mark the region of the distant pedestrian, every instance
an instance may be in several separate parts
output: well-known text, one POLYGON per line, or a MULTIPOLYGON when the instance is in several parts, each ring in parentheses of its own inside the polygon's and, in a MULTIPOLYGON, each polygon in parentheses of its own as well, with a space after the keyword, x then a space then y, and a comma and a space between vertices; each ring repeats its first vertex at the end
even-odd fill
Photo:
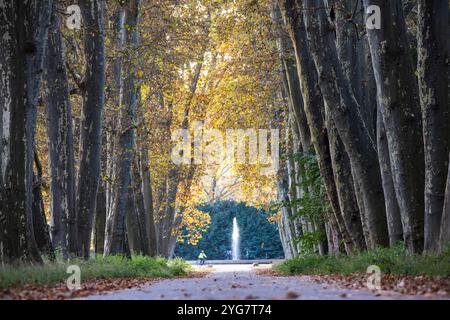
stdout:
POLYGON ((200 262, 200 265, 204 265, 205 261, 207 257, 204 251, 205 250, 201 250, 200 254, 199 254, 198 258, 200 262))

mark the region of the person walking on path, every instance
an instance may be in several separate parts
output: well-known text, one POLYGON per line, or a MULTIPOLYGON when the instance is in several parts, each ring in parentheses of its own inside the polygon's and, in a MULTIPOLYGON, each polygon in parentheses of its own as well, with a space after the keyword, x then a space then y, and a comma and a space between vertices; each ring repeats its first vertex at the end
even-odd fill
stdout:
POLYGON ((200 265, 204 265, 205 261, 207 257, 204 251, 205 250, 201 250, 200 254, 199 254, 198 258, 200 262, 200 265))

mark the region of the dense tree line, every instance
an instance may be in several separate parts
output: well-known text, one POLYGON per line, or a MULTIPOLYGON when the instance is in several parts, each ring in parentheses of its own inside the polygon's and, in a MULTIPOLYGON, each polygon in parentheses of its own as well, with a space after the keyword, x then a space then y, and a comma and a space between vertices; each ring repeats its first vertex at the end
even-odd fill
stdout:
MULTIPOLYGON (((141 120, 139 81, 136 76, 137 70, 140 20, 142 5, 140 0, 120 1, 82 1, 78 3, 81 15, 81 32, 75 33, 63 28, 67 19, 64 11, 69 4, 64 1, 11 1, 2 5, 2 51, 1 146, 1 188, 0 223, 2 231, 0 240, 2 262, 29 261, 41 261, 41 255, 56 250, 64 257, 75 256, 90 257, 92 237, 96 253, 113 254, 139 253, 153 255, 157 253, 156 235, 148 163, 148 140, 143 137, 135 142, 136 123, 140 121, 140 135, 144 136, 146 129, 141 120), (43 206, 38 206, 42 181, 35 171, 39 171, 37 149, 35 143, 36 136, 37 110, 42 104, 45 108, 50 184, 50 237, 43 237, 48 231, 43 206), (108 99, 114 101, 118 115, 106 123, 105 116, 109 111, 108 99), (75 103, 80 116, 73 127, 73 95, 78 96, 80 103, 75 103), (112 59, 106 56, 106 47, 112 42, 116 55, 112 59), (113 28, 108 24, 109 19, 113 20, 113 28), (38 229, 39 224, 46 227, 38 229), (112 81, 105 77, 112 76, 112 81)), ((159 251, 163 256, 168 253, 159 251)))
MULTIPOLYGON (((284 147, 285 154, 314 152, 330 206, 322 212, 323 220, 305 224, 305 208, 295 204, 310 190, 300 188, 302 176, 297 160, 286 161, 279 177, 279 196, 285 203, 281 225, 285 250, 290 257, 301 253, 302 249, 298 239, 321 228, 326 231, 329 253, 347 252, 347 254, 380 246, 388 246, 402 240, 409 252, 434 254, 444 249, 448 242, 449 190, 448 186, 450 109, 449 93, 449 4, 447 0, 425 1, 363 1, 281 0, 274 3, 273 17, 278 25, 278 38, 284 80, 283 96, 288 106, 289 128, 284 147), (378 6, 380 29, 374 28, 368 19, 373 19, 372 6, 378 6)), ((315 250, 323 252, 318 239, 315 250)))
MULTIPOLYGON (((200 186, 200 178, 209 169, 199 164, 179 166, 170 161, 174 145, 171 136, 176 128, 191 129, 195 120, 216 119, 211 114, 217 113, 222 104, 218 98, 231 92, 233 96, 229 100, 243 98, 242 107, 262 106, 274 76, 270 51, 260 51, 267 43, 245 36, 262 27, 268 14, 258 17, 266 9, 244 2, 232 2, 109 0, 80 1, 50 0, 10 1, 1 4, 0 109, 0 251, 2 263, 41 262, 43 256, 68 258, 77 257, 89 258, 93 254, 135 254, 172 256, 181 228, 189 228, 192 238, 198 238, 209 220, 195 208, 201 201, 213 201, 230 192, 228 187, 218 184, 212 189, 213 199, 201 196, 208 191, 200 186)), ((233 121, 245 122, 253 116, 242 117, 236 110, 233 121)), ((263 33, 257 36, 263 37, 269 29, 266 25, 263 33)), ((270 111, 259 112, 262 118, 270 111)))
POLYGON ((319 0, 203 1, 79 0, 80 29, 67 27, 78 12, 65 10, 74 3, 63 0, 2 1, 0 8, 0 253, 2 263, 41 262, 43 257, 88 257, 92 254, 135 254, 172 256, 182 230, 189 230, 197 242, 209 220, 197 207, 202 202, 241 196, 253 204, 267 206, 278 197, 280 239, 287 257, 298 255, 307 247, 322 254, 344 252, 348 254, 404 241, 409 253, 439 253, 450 242, 449 109, 449 6, 446 0, 383 1, 373 0, 319 0), (198 119, 207 128, 280 128, 283 157, 276 177, 259 176, 260 164, 231 166, 238 179, 218 172, 230 164, 218 168, 195 162, 197 154, 182 153, 194 165, 176 165, 171 159, 176 141, 171 139, 175 129, 185 129, 194 134, 198 119), (371 5, 380 7, 380 29, 373 29, 366 23, 371 5), (210 177, 211 186, 205 187, 204 176, 210 177))

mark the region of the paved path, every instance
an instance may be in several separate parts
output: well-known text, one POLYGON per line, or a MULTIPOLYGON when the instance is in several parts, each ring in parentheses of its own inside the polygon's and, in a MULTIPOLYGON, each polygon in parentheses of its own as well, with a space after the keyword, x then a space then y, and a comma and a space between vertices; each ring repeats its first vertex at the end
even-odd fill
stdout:
POLYGON ((390 296, 383 295, 377 296, 369 291, 342 289, 328 285, 318 284, 307 280, 307 277, 285 277, 263 276, 257 275, 251 265, 229 265, 215 265, 213 272, 203 278, 179 279, 171 279, 165 280, 138 288, 122 290, 107 294, 93 295, 83 298, 91 300, 103 300, 108 299, 119 300, 124 299, 131 300, 192 299, 304 299, 341 299, 345 300, 352 299, 415 299, 419 298, 398 295, 390 296))

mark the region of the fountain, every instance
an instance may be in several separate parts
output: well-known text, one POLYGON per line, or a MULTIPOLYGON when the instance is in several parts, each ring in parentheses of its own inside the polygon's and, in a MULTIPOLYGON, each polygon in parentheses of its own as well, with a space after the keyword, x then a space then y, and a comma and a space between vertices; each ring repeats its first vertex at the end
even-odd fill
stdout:
POLYGON ((236 218, 235 216, 233 219, 232 239, 232 260, 239 260, 240 258, 239 239, 239 229, 236 218))

